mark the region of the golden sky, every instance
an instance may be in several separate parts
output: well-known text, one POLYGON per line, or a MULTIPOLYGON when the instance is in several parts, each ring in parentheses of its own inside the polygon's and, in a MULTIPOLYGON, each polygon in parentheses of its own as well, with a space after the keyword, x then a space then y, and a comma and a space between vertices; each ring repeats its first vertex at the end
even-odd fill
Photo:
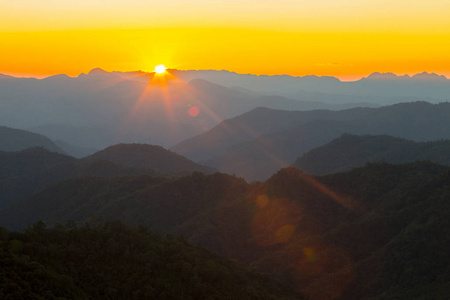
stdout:
POLYGON ((130 71, 134 70, 153 71, 154 65, 163 64, 170 68, 185 69, 224 69, 240 73, 306 75, 314 74, 335 76, 345 80, 356 79, 374 72, 393 72, 400 75, 428 71, 450 76, 450 0, 316 0, 312 1, 296 0, 160 0, 105 0, 0 0, 0 74, 43 76, 63 73, 74 76, 96 67, 111 71, 130 71))

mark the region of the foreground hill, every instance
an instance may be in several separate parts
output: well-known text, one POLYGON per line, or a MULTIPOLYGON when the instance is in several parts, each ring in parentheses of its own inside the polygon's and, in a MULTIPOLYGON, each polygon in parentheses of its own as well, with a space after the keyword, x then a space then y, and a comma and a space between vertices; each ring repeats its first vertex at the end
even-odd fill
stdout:
POLYGON ((239 175, 249 180, 265 180, 281 168, 291 165, 294 160, 304 153, 329 142, 345 133, 358 134, 385 134, 417 141, 429 141, 441 139, 450 139, 450 107, 450 103, 430 104, 423 101, 413 103, 405 103, 379 108, 361 108, 339 111, 317 111, 299 112, 277 111, 266 109, 259 109, 234 119, 227 120, 206 133, 187 140, 171 148, 178 153, 196 161, 202 162, 223 172, 239 175))
POLYGON ((43 223, 38 223, 24 233, 10 232, 0 228, 0 299, 208 299, 303 299, 292 290, 267 276, 249 271, 236 263, 221 257, 203 248, 191 246, 184 240, 168 236, 164 237, 143 227, 133 228, 115 222, 102 225, 90 224, 84 227, 60 226, 48 230, 43 223))
POLYGON ((304 154, 294 162, 293 166, 307 173, 311 174, 320 175, 348 171, 356 167, 360 167, 364 165, 368 162, 385 161, 391 163, 401 163, 412 162, 418 160, 428 160, 439 164, 450 165, 450 140, 442 140, 431 142, 419 142, 382 135, 378 136, 366 135, 360 136, 345 134, 325 145, 312 150, 304 154))
POLYGON ((196 171, 206 173, 214 173, 213 169, 196 163, 164 148, 159 146, 144 144, 118 144, 97 152, 92 155, 85 158, 84 161, 107 160, 122 165, 131 167, 151 169, 159 173, 169 175, 173 175, 188 174, 196 171))
POLYGON ((426 162, 418 162, 402 165, 382 163, 371 164, 348 172, 320 177, 312 177, 292 168, 282 170, 263 183, 248 184, 244 180, 223 174, 206 175, 197 173, 180 178, 168 179, 148 177, 84 178, 70 179, 48 188, 1 211, 0 223, 9 228, 23 228, 41 219, 51 224, 71 220, 82 223, 89 221, 94 215, 107 221, 119 219, 128 224, 135 225, 139 224, 158 231, 184 235, 188 240, 245 263, 257 269, 274 275, 295 287, 311 299, 444 299, 448 292, 448 282, 450 266, 449 240, 450 216, 450 168, 426 162))
POLYGON ((0 126, 0 151, 18 151, 33 147, 41 147, 53 152, 65 153, 56 144, 46 137, 40 134, 33 133, 28 131, 0 126))

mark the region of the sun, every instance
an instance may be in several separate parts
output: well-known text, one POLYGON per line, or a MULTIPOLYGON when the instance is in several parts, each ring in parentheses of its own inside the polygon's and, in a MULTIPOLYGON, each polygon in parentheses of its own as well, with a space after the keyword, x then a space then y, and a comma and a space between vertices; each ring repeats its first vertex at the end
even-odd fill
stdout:
POLYGON ((165 72, 166 71, 166 67, 162 64, 155 66, 155 70, 154 70, 157 74, 161 74, 165 72))

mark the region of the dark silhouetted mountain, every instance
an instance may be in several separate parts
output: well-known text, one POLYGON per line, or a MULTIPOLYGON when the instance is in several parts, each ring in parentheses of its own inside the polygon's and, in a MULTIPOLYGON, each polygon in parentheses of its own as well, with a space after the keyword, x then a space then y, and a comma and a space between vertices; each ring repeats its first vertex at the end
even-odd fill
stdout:
POLYGON ((317 177, 312 177, 294 168, 282 169, 264 183, 247 184, 244 180, 223 174, 206 175, 199 173, 176 179, 143 177, 105 178, 74 178, 47 188, 28 199, 24 199, 1 213, 2 226, 24 227, 40 219, 51 224, 55 222, 64 223, 71 219, 80 223, 89 222, 94 215, 106 221, 118 219, 130 225, 140 224, 158 231, 184 235, 188 240, 250 265, 258 270, 270 273, 289 283, 311 299, 439 299, 446 295, 450 265, 450 254, 447 250, 450 242, 450 210, 449 193, 450 168, 428 162, 418 162, 402 165, 393 165, 385 163, 373 163, 349 172, 317 177))
POLYGON ((361 108, 339 111, 318 111, 298 112, 276 111, 265 109, 257 110, 233 119, 227 120, 206 133, 182 142, 171 149, 182 155, 215 168, 220 171, 241 176, 249 180, 265 180, 281 168, 291 165, 293 161, 306 152, 325 144, 345 133, 361 135, 366 134, 385 134, 417 141, 430 141, 442 139, 450 139, 450 109, 450 103, 443 103, 434 105, 424 102, 405 103, 379 108, 361 108))
POLYGON ((0 179, 4 179, 10 177, 15 177, 28 176, 42 171, 50 166, 58 164, 71 163, 77 161, 73 157, 49 151, 43 148, 39 148, 30 148, 17 152, 0 152, 0 179))
POLYGON ((450 165, 450 140, 443 140, 431 142, 416 142, 384 135, 378 136, 367 135, 359 136, 344 134, 339 138, 334 140, 327 144, 312 150, 304 154, 295 161, 293 166, 309 174, 320 175, 348 171, 354 168, 363 166, 368 162, 385 161, 391 163, 400 163, 413 162, 417 160, 426 160, 445 165, 450 165))
POLYGON ((49 139, 42 135, 23 130, 0 126, 0 151, 18 151, 34 147, 41 147, 49 150, 55 152, 64 153, 64 151, 62 150, 49 139))
POLYGON ((195 163, 177 154, 158 146, 139 144, 122 144, 109 147, 90 156, 80 160, 57 153, 53 153, 41 148, 28 149, 20 152, 0 152, 0 208, 18 200, 31 195, 47 186, 68 178, 88 176, 110 177, 147 175, 170 176, 180 176, 196 172, 212 173, 216 170, 195 163))
POLYGON ((4 207, 21 199, 30 196, 49 185, 54 184, 62 180, 73 177, 90 176, 113 177, 121 176, 152 175, 161 175, 157 171, 144 168, 134 168, 117 164, 106 160, 95 160, 83 161, 67 156, 51 152, 42 148, 34 148, 16 152, 0 152, 0 207, 4 207))
POLYGON ((161 174, 170 175, 185 175, 194 172, 202 172, 208 174, 216 171, 212 168, 200 165, 186 158, 164 148, 159 146, 144 144, 118 144, 97 152, 92 155, 85 158, 85 161, 107 160, 121 165, 139 168, 144 168, 151 169, 161 174))
POLYGON ((75 227, 70 224, 47 229, 41 221, 24 233, 12 232, 0 229, 0 263, 3 267, 0 271, 0 298, 5 299, 190 299, 304 299, 291 289, 266 275, 250 271, 234 262, 220 257, 212 252, 198 246, 191 246, 183 239, 170 236, 162 236, 143 227, 132 228, 117 222, 102 224, 90 223, 83 227, 75 227))

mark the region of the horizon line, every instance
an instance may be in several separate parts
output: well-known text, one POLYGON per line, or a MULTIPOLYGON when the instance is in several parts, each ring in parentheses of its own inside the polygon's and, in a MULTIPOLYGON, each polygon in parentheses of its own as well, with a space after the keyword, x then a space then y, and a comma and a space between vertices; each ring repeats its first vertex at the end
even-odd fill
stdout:
MULTIPOLYGON (((306 75, 277 74, 268 75, 264 74, 240 73, 224 69, 219 70, 217 69, 183 69, 167 68, 167 70, 171 70, 184 72, 191 71, 195 71, 199 72, 204 71, 227 72, 241 75, 258 76, 256 77, 265 76, 269 77, 286 76, 296 78, 312 77, 327 78, 333 78, 343 82, 355 82, 372 76, 383 75, 391 76, 395 78, 412 78, 417 75, 425 74, 430 75, 435 75, 450 80, 446 75, 433 72, 424 71, 416 73, 409 73, 397 74, 393 72, 383 72, 375 71, 366 75, 343 75, 339 76, 310 74, 306 75)), ((147 74, 151 74, 155 71, 131 70, 133 71, 116 71, 118 70, 108 71, 99 67, 91 68, 87 73, 82 72, 77 75, 69 75, 64 73, 46 74, 27 73, 9 72, 0 72, 0 75, 6 75, 14 78, 33 79, 40 80, 60 75, 64 75, 72 78, 76 78, 84 74, 88 74, 94 70, 100 70, 109 73, 124 73, 141 72, 147 74)))

